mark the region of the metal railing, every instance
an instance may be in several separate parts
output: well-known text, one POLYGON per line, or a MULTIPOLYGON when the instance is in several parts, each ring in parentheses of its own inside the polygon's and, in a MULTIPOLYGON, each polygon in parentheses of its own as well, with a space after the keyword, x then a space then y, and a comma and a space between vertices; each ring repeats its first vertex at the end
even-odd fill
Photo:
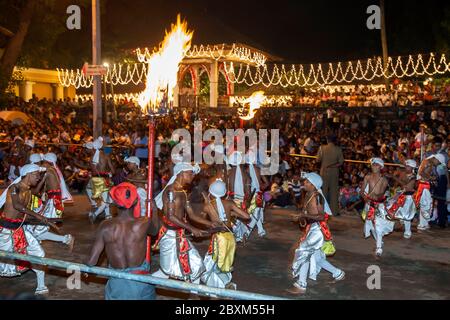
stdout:
POLYGON ((111 277, 147 283, 160 287, 168 288, 198 294, 203 294, 209 296, 245 300, 287 300, 284 298, 243 291, 216 288, 179 281, 159 278, 148 275, 141 275, 121 272, 111 269, 86 265, 73 262, 69 262, 65 261, 28 255, 24 255, 0 250, 0 258, 4 258, 14 260, 31 262, 30 263, 53 267, 66 270, 69 268, 72 270, 79 270, 82 272, 94 274, 106 277, 111 277))

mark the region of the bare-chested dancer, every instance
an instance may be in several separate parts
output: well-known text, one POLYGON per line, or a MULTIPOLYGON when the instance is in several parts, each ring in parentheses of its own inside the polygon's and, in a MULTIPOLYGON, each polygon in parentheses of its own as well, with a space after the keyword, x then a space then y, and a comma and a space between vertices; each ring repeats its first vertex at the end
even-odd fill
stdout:
POLYGON ((173 278, 198 284, 201 276, 205 269, 203 262, 199 253, 186 236, 186 231, 191 232, 194 237, 203 237, 209 235, 209 232, 199 229, 195 227, 187 221, 187 216, 191 220, 205 226, 210 229, 220 226, 216 223, 210 222, 193 211, 189 201, 188 193, 186 189, 192 182, 194 175, 199 173, 200 169, 197 165, 193 166, 189 163, 181 162, 175 165, 173 175, 166 186, 155 198, 156 205, 158 209, 162 210, 162 225, 156 245, 159 245, 160 251, 160 269, 152 275, 163 278, 173 278))
POLYGON ((85 143, 85 147, 91 151, 91 179, 86 187, 86 191, 92 206, 94 210, 89 213, 89 218, 92 224, 94 223, 97 217, 103 212, 105 212, 105 218, 110 220, 111 216, 109 207, 111 200, 109 196, 109 191, 112 184, 110 179, 115 172, 115 169, 109 156, 104 153, 101 149, 103 146, 103 139, 100 137, 93 142, 85 143), (100 206, 97 207, 97 202, 98 198, 101 202, 100 206))
POLYGON ((414 195, 414 201, 418 209, 419 207, 419 224, 417 228, 419 232, 428 230, 430 228, 429 223, 430 219, 431 219, 433 199, 432 199, 430 191, 431 185, 436 183, 437 180, 436 169, 437 166, 442 165, 447 166, 445 158, 442 154, 437 154, 429 157, 423 160, 418 170, 417 178, 418 182, 418 187, 416 192, 414 195))
POLYGON ((416 208, 413 197, 415 192, 416 176, 414 171, 417 167, 416 161, 410 159, 405 161, 405 170, 399 171, 398 175, 388 176, 387 177, 391 178, 398 183, 398 185, 402 188, 401 192, 388 201, 386 206, 388 215, 387 218, 400 220, 404 227, 404 238, 408 239, 412 237, 411 227, 411 223, 414 218, 416 212, 416 208))
POLYGON ((263 227, 264 219, 264 208, 265 204, 264 202, 263 191, 268 187, 269 183, 267 179, 264 175, 261 175, 261 171, 256 162, 256 154, 253 152, 249 152, 246 156, 246 162, 248 166, 248 173, 251 179, 251 187, 250 189, 252 196, 250 207, 248 208, 251 218, 251 222, 247 225, 248 229, 246 234, 246 238, 249 238, 251 233, 255 226, 257 227, 259 237, 263 237, 267 234, 263 227))
MULTIPOLYGON (((244 168, 244 160, 242 155, 239 151, 235 151, 229 156, 227 161, 231 168, 228 172, 228 181, 227 185, 228 193, 228 198, 233 200, 237 205, 247 211, 246 205, 247 199, 250 195, 251 178, 244 168)), ((237 220, 234 226, 233 231, 237 242, 241 242, 246 240, 245 237, 249 232, 247 227, 244 223, 239 220, 237 220)))
MULTIPOLYGON (((64 207, 62 196, 62 184, 57 171, 54 166, 56 162, 56 155, 49 153, 44 156, 43 161, 35 163, 46 169, 46 178, 43 187, 43 192, 47 198, 42 208, 39 206, 33 206, 34 211, 38 210, 40 212, 47 218, 52 219, 58 219, 62 218, 64 207)), ((70 251, 72 251, 74 243, 74 237, 69 234, 62 236, 63 235, 58 235, 49 231, 50 227, 43 225, 30 225, 26 228, 40 241, 46 240, 64 243, 69 247, 70 251)), ((30 156, 30 161, 37 160, 37 158, 30 156)))
POLYGON ((231 282, 236 243, 232 229, 232 219, 250 220, 250 216, 232 201, 223 199, 226 195, 227 190, 226 185, 222 180, 217 180, 210 186, 208 195, 204 194, 205 203, 203 209, 211 221, 222 226, 219 231, 214 233, 207 253, 204 259, 204 263, 206 270, 201 277, 202 282, 209 286, 214 287, 223 288, 236 289, 236 285, 231 282))
MULTIPOLYGON (((96 265, 103 250, 105 250, 107 259, 109 264, 109 268, 117 271, 138 274, 149 274, 150 266, 146 260, 146 243, 147 235, 155 236, 158 232, 159 226, 158 215, 154 214, 151 221, 145 217, 135 218, 134 213, 135 209, 139 202, 136 187, 129 183, 123 183, 111 189, 110 194, 114 202, 119 208, 117 217, 110 220, 103 221, 100 225, 96 233, 96 239, 92 249, 90 257, 87 262, 88 265, 96 265)), ((111 277, 108 281, 105 290, 105 300, 153 300, 156 298, 154 285, 130 280, 115 278, 111 277)))
POLYGON ((308 277, 315 281, 322 268, 331 273, 335 281, 342 281, 345 277, 345 272, 331 265, 326 259, 325 253, 322 249, 326 240, 331 241, 331 233, 327 223, 328 217, 332 215, 331 210, 325 198, 321 189, 323 182, 322 178, 316 173, 306 173, 302 176, 306 179, 304 185, 306 192, 305 202, 302 205, 300 213, 295 217, 295 221, 306 227, 305 234, 300 240, 299 246, 295 251, 295 255, 292 267, 293 277, 298 280, 294 284, 293 288, 286 290, 292 294, 305 294, 307 287, 307 281, 308 277))
POLYGON ((393 231, 394 223, 386 218, 387 214, 385 204, 386 197, 385 193, 388 187, 388 180, 382 175, 381 171, 384 167, 384 163, 382 159, 378 158, 374 158, 370 160, 372 172, 365 177, 361 191, 361 195, 365 202, 365 207, 364 211, 365 215, 365 222, 364 229, 365 237, 368 238, 372 234, 376 242, 376 249, 375 253, 377 257, 381 256, 383 251, 383 243, 382 238, 393 231))
MULTIPOLYGON (((20 177, 15 180, 3 193, 0 198, 0 208, 3 208, 0 219, 0 250, 41 257, 45 256, 44 251, 39 242, 24 226, 28 223, 32 223, 30 217, 38 221, 33 223, 42 223, 50 226, 59 232, 58 227, 52 223, 45 217, 29 209, 32 196, 32 188, 38 185, 40 179, 40 173, 46 169, 33 164, 23 165, 20 171, 20 177)), ((0 263, 0 276, 9 277, 18 276, 29 269, 30 264, 22 262, 18 262, 15 264, 0 263)), ((49 291, 45 284, 45 272, 38 269, 33 269, 37 277, 37 286, 35 294, 47 294, 49 291)))
POLYGON ((129 173, 126 177, 126 180, 136 186, 140 201, 140 207, 141 213, 140 211, 141 217, 146 215, 147 183, 147 175, 146 170, 140 167, 140 158, 134 157, 129 157, 124 160, 126 162, 129 173))

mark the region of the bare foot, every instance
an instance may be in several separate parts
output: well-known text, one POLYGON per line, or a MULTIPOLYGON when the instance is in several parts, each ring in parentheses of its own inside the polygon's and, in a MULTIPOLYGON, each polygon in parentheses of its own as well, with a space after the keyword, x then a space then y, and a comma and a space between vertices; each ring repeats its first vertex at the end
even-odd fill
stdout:
POLYGON ((293 286, 292 288, 285 290, 289 293, 295 295, 301 295, 306 293, 306 288, 300 288, 296 286, 293 286))

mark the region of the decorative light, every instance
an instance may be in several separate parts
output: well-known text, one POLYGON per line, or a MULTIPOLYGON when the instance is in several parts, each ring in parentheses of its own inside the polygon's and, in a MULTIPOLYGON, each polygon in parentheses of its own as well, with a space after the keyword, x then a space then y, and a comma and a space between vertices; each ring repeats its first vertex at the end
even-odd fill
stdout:
MULTIPOLYGON (((393 78, 416 77, 442 75, 450 72, 450 65, 445 54, 441 55, 438 62, 434 53, 429 54, 427 58, 420 54, 416 56, 389 58, 386 66, 383 65, 383 61, 380 57, 363 61, 330 63, 326 64, 294 65, 287 66, 277 64, 267 65, 265 57, 261 54, 255 52, 249 53, 248 49, 233 45, 231 49, 227 54, 224 46, 205 46, 195 47, 186 53, 186 57, 204 57, 219 60, 240 60, 239 66, 235 66, 233 61, 224 61, 224 70, 230 81, 235 84, 245 84, 249 86, 262 85, 267 88, 271 86, 292 87, 303 87, 338 84, 348 84, 358 81, 371 81, 381 78, 393 78)), ((131 83, 137 85, 145 81, 147 73, 147 64, 143 63, 135 64, 114 64, 109 68, 105 78, 106 82, 115 85, 126 85, 131 83)), ((93 78, 85 76, 80 69, 72 70, 57 69, 60 83, 65 87, 73 86, 77 89, 81 87, 88 88, 93 85, 93 78)), ((142 52, 137 49, 139 59, 148 59, 146 49, 142 52)))
MULTIPOLYGON (((206 58, 213 59, 217 61, 222 60, 236 60, 243 63, 247 63, 252 65, 261 66, 265 64, 267 60, 266 56, 260 52, 254 51, 246 47, 240 46, 237 44, 232 44, 230 49, 225 43, 221 45, 206 46, 202 45, 199 46, 195 45, 186 53, 186 58, 206 58)), ((137 48, 136 51, 138 61, 146 63, 151 55, 151 51, 147 48, 137 48)))
MULTIPOLYGON (((288 95, 284 95, 282 96, 265 96, 264 99, 261 104, 261 107, 280 106, 288 106, 292 104, 293 98, 292 96, 288 95)), ((230 101, 231 105, 237 104, 241 105, 245 105, 246 102, 247 104, 248 97, 242 96, 230 96, 230 101)))
POLYGON ((232 83, 245 84, 249 86, 258 85, 262 85, 267 88, 271 86, 280 86, 284 88, 291 87, 299 87, 316 86, 345 83, 351 83, 357 81, 372 81, 376 78, 398 78, 429 75, 444 74, 450 72, 450 63, 447 63, 446 55, 442 54, 438 64, 437 65, 435 56, 432 52, 425 64, 423 55, 419 54, 415 58, 410 54, 405 61, 405 57, 389 58, 386 67, 383 67, 383 63, 381 58, 373 59, 367 59, 364 64, 361 60, 354 62, 350 62, 333 64, 329 63, 326 67, 327 71, 325 76, 323 64, 304 66, 306 65, 291 65, 290 69, 282 65, 275 64, 269 67, 268 65, 253 67, 248 64, 241 64, 235 69, 234 62, 224 62, 224 69, 232 83))

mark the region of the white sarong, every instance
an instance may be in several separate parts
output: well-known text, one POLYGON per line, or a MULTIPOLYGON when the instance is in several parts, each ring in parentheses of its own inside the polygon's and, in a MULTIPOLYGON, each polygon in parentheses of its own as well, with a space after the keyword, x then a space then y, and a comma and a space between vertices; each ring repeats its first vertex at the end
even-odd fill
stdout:
POLYGON ((310 227, 305 238, 300 243, 299 247, 295 251, 295 255, 292 267, 293 277, 297 279, 300 275, 300 269, 304 264, 309 263, 309 279, 315 280, 321 269, 320 265, 317 260, 323 253, 324 259, 325 255, 321 249, 324 243, 324 238, 319 223, 313 223, 310 227))
MULTIPOLYGON (((0 250, 41 257, 44 257, 45 255, 44 251, 39 242, 29 231, 22 227, 16 230, 12 230, 0 227, 0 250), (18 244, 23 241, 25 241, 24 251, 18 250, 18 244), (24 238, 18 236, 23 229, 24 238)), ((29 269, 26 267, 21 267, 17 264, 9 264, 0 262, 0 276, 5 277, 13 277, 18 276, 29 269)))
POLYGON ((160 255, 160 270, 153 274, 153 276, 167 278, 171 277, 177 279, 185 281, 195 282, 199 281, 201 275, 205 269, 201 256, 192 244, 187 238, 184 238, 188 247, 186 252, 188 258, 184 260, 188 263, 189 273, 184 269, 183 262, 180 258, 179 244, 176 242, 181 241, 177 237, 177 231, 171 230, 166 230, 164 234, 159 241, 160 255))

